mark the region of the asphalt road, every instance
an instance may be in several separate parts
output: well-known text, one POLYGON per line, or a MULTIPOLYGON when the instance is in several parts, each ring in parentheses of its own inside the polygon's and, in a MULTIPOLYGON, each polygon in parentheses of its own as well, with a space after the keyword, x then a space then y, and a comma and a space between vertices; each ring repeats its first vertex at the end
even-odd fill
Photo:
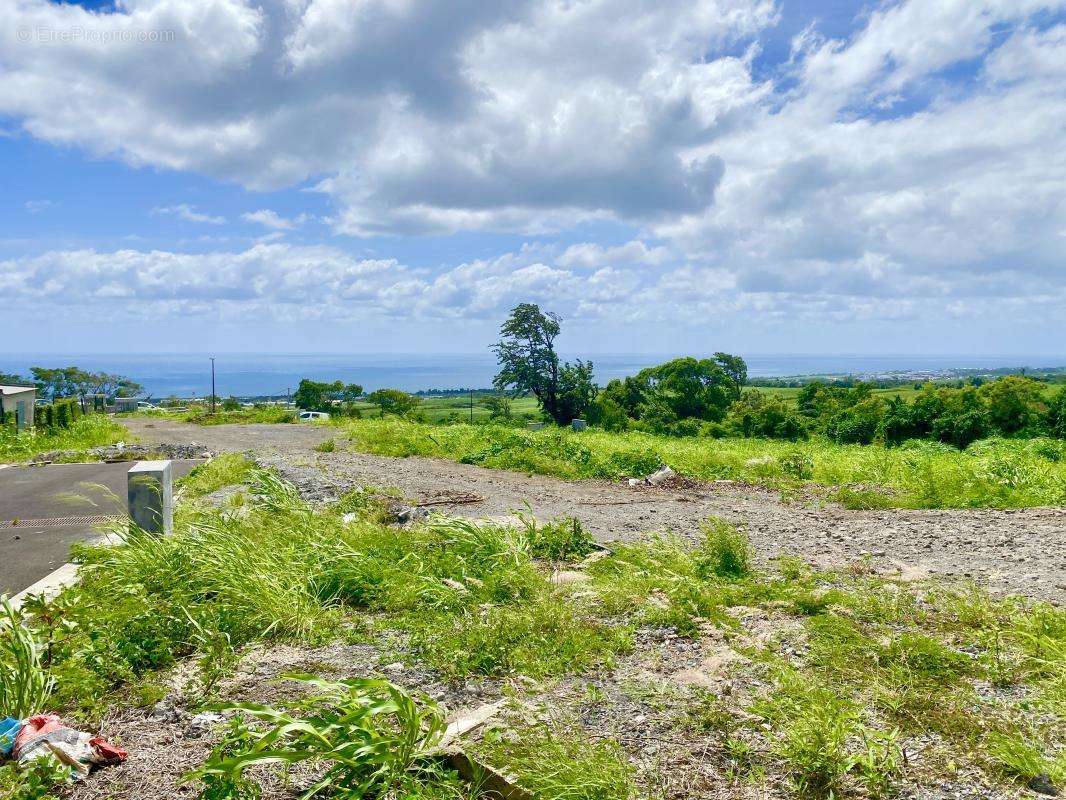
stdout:
MULTIPOLYGON (((123 514, 125 510, 127 474, 132 462, 118 463, 59 464, 36 467, 11 467, 0 469, 0 593, 12 595, 28 587, 67 561, 70 546, 73 542, 90 540, 99 535, 93 526, 99 523, 98 517, 123 514)), ((173 474, 175 479, 188 473, 200 460, 173 462, 173 474)))

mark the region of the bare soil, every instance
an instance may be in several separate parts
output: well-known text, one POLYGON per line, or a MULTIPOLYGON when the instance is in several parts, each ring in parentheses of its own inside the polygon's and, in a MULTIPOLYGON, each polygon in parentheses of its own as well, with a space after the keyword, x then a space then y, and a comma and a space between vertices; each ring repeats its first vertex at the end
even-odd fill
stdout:
POLYGON ((419 457, 391 458, 346 450, 337 428, 299 424, 198 426, 167 420, 129 419, 124 424, 145 443, 196 444, 213 451, 245 451, 261 463, 277 469, 311 499, 326 500, 363 485, 396 488, 414 503, 436 501, 451 494, 477 495, 481 502, 432 507, 450 514, 472 517, 500 516, 528 507, 538 519, 574 516, 601 542, 628 540, 659 531, 699 537, 699 523, 712 515, 745 525, 760 559, 789 553, 822 567, 842 566, 864 559, 875 570, 915 579, 934 576, 974 581, 997 594, 1018 594, 1059 604, 1066 602, 1066 508, 852 511, 818 498, 816 493, 787 501, 770 489, 726 481, 707 483, 683 480, 671 486, 630 488, 625 482, 562 480, 419 457), (312 448, 330 438, 338 441, 337 451, 321 454, 312 448))

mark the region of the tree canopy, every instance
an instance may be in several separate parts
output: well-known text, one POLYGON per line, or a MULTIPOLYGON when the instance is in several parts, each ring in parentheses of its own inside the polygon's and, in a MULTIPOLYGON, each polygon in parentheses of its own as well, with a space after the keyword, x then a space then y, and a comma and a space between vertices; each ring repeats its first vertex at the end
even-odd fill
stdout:
POLYGON ((74 366, 59 368, 32 367, 31 372, 36 386, 43 397, 54 399, 64 397, 98 394, 111 396, 134 397, 144 392, 144 386, 127 377, 103 372, 89 372, 74 366))
POLYGON ((297 408, 314 411, 329 411, 333 409, 336 402, 351 403, 361 396, 364 388, 357 384, 345 384, 338 380, 330 383, 314 381, 309 379, 302 379, 294 396, 294 401, 297 408))
POLYGON ((494 347, 500 369, 494 380, 494 386, 501 391, 510 391, 517 395, 531 393, 535 396, 543 412, 558 424, 568 424, 571 420, 585 415, 596 395, 596 388, 592 380, 593 363, 579 360, 561 365, 553 343, 561 332, 560 317, 552 312, 542 312, 537 304, 524 303, 515 307, 500 329, 500 339, 494 347))
POLYGON ((422 402, 420 398, 398 389, 382 388, 367 395, 366 401, 378 406, 382 417, 389 413, 399 416, 406 416, 416 409, 422 402))

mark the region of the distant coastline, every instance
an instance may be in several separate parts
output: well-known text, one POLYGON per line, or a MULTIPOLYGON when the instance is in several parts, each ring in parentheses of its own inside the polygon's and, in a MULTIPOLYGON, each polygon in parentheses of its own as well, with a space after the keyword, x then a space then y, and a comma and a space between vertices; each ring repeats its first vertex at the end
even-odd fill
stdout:
MULTIPOLYGON (((245 397, 282 396, 295 388, 301 378, 357 382, 369 390, 385 387, 419 391, 489 388, 497 365, 492 353, 471 354, 381 354, 323 355, 279 354, 216 354, 217 388, 219 395, 245 397)), ((1066 356, 1004 355, 1000 356, 875 354, 871 355, 830 355, 744 354, 751 379, 799 380, 819 376, 827 379, 856 378, 876 380, 914 381, 1003 374, 1024 369, 1031 373, 1066 371, 1066 356)), ((91 370, 125 374, 140 383, 155 398, 202 396, 210 391, 210 362, 206 355, 154 355, 44 354, 0 355, 0 371, 28 375, 30 366, 77 366, 91 370)), ((647 354, 564 354, 563 358, 586 357, 594 361, 596 380, 602 384, 679 355, 675 353, 647 354)))

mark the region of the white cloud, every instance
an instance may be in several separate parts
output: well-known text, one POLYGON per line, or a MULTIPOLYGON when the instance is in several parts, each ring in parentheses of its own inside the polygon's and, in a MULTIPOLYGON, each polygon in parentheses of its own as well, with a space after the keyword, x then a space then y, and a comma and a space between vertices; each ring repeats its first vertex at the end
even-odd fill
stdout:
POLYGON ((243 220, 258 224, 278 231, 291 230, 305 223, 311 218, 307 214, 301 214, 292 219, 283 217, 273 210, 267 209, 261 209, 254 212, 248 212, 241 215, 243 220))
MULTIPOLYGON (((338 232, 357 235, 500 229, 539 234, 605 223, 629 230, 633 240, 616 247, 593 241, 442 268, 436 277, 402 269, 396 281, 363 292, 399 313, 453 312, 489 315, 522 293, 568 304, 575 313, 653 316, 681 290, 690 294, 678 317, 706 319, 716 308, 835 318, 926 313, 980 314, 1021 297, 1046 310, 1061 301, 1066 200, 1066 25, 1059 24, 1066 0, 906 0, 878 5, 847 38, 827 40, 814 24, 794 39, 791 59, 785 64, 760 64, 760 45, 778 24, 779 8, 767 0, 519 0, 435 2, 428 0, 132 0, 110 15, 38 0, 23 0, 0 7, 0 29, 174 30, 173 41, 51 44, 0 37, 0 110, 34 136, 142 165, 194 171, 256 189, 298 185, 325 193, 337 207, 330 220, 338 232)), ((242 217, 278 233, 302 222, 263 208, 242 217)), ((240 256, 268 275, 299 252, 269 250, 270 257, 240 256)), ((219 224, 224 221, 184 205, 159 209, 184 219, 219 224)), ((317 254, 328 274, 348 257, 317 254)))
POLYGON ((151 214, 157 216, 173 216, 189 222, 217 225, 222 225, 227 221, 221 216, 214 216, 198 211, 195 207, 188 204, 178 204, 176 205, 156 207, 151 210, 151 214))
POLYGON ((36 214, 55 207, 58 205, 53 201, 49 200, 29 200, 24 203, 24 207, 27 212, 31 214, 36 214))
POLYGON ((408 322, 478 320, 496 324, 518 302, 537 302, 571 320, 700 325, 729 314, 745 317, 752 326, 789 318, 818 325, 849 320, 914 321, 948 313, 955 316, 1025 314, 1027 324, 1055 325, 1066 312, 1066 274, 1059 272, 1041 278, 1008 269, 975 277, 964 270, 945 271, 934 278, 912 275, 899 265, 868 256, 845 268, 828 261, 807 261, 801 271, 765 269, 736 273, 726 268, 690 264, 589 266, 537 247, 446 267, 438 272, 413 268, 392 259, 356 258, 336 248, 261 242, 241 251, 217 251, 198 254, 127 249, 111 252, 84 250, 55 251, 29 258, 0 261, 0 269, 8 279, 0 287, 0 301, 10 308, 33 308, 37 314, 55 307, 133 319, 157 319, 172 316, 259 321, 396 319, 408 322))
POLYGON ((568 247, 558 260, 561 265, 588 268, 622 264, 642 264, 652 266, 659 266, 668 262, 672 257, 669 249, 665 247, 649 247, 641 240, 633 240, 623 245, 611 247, 605 247, 595 243, 581 243, 568 247))

